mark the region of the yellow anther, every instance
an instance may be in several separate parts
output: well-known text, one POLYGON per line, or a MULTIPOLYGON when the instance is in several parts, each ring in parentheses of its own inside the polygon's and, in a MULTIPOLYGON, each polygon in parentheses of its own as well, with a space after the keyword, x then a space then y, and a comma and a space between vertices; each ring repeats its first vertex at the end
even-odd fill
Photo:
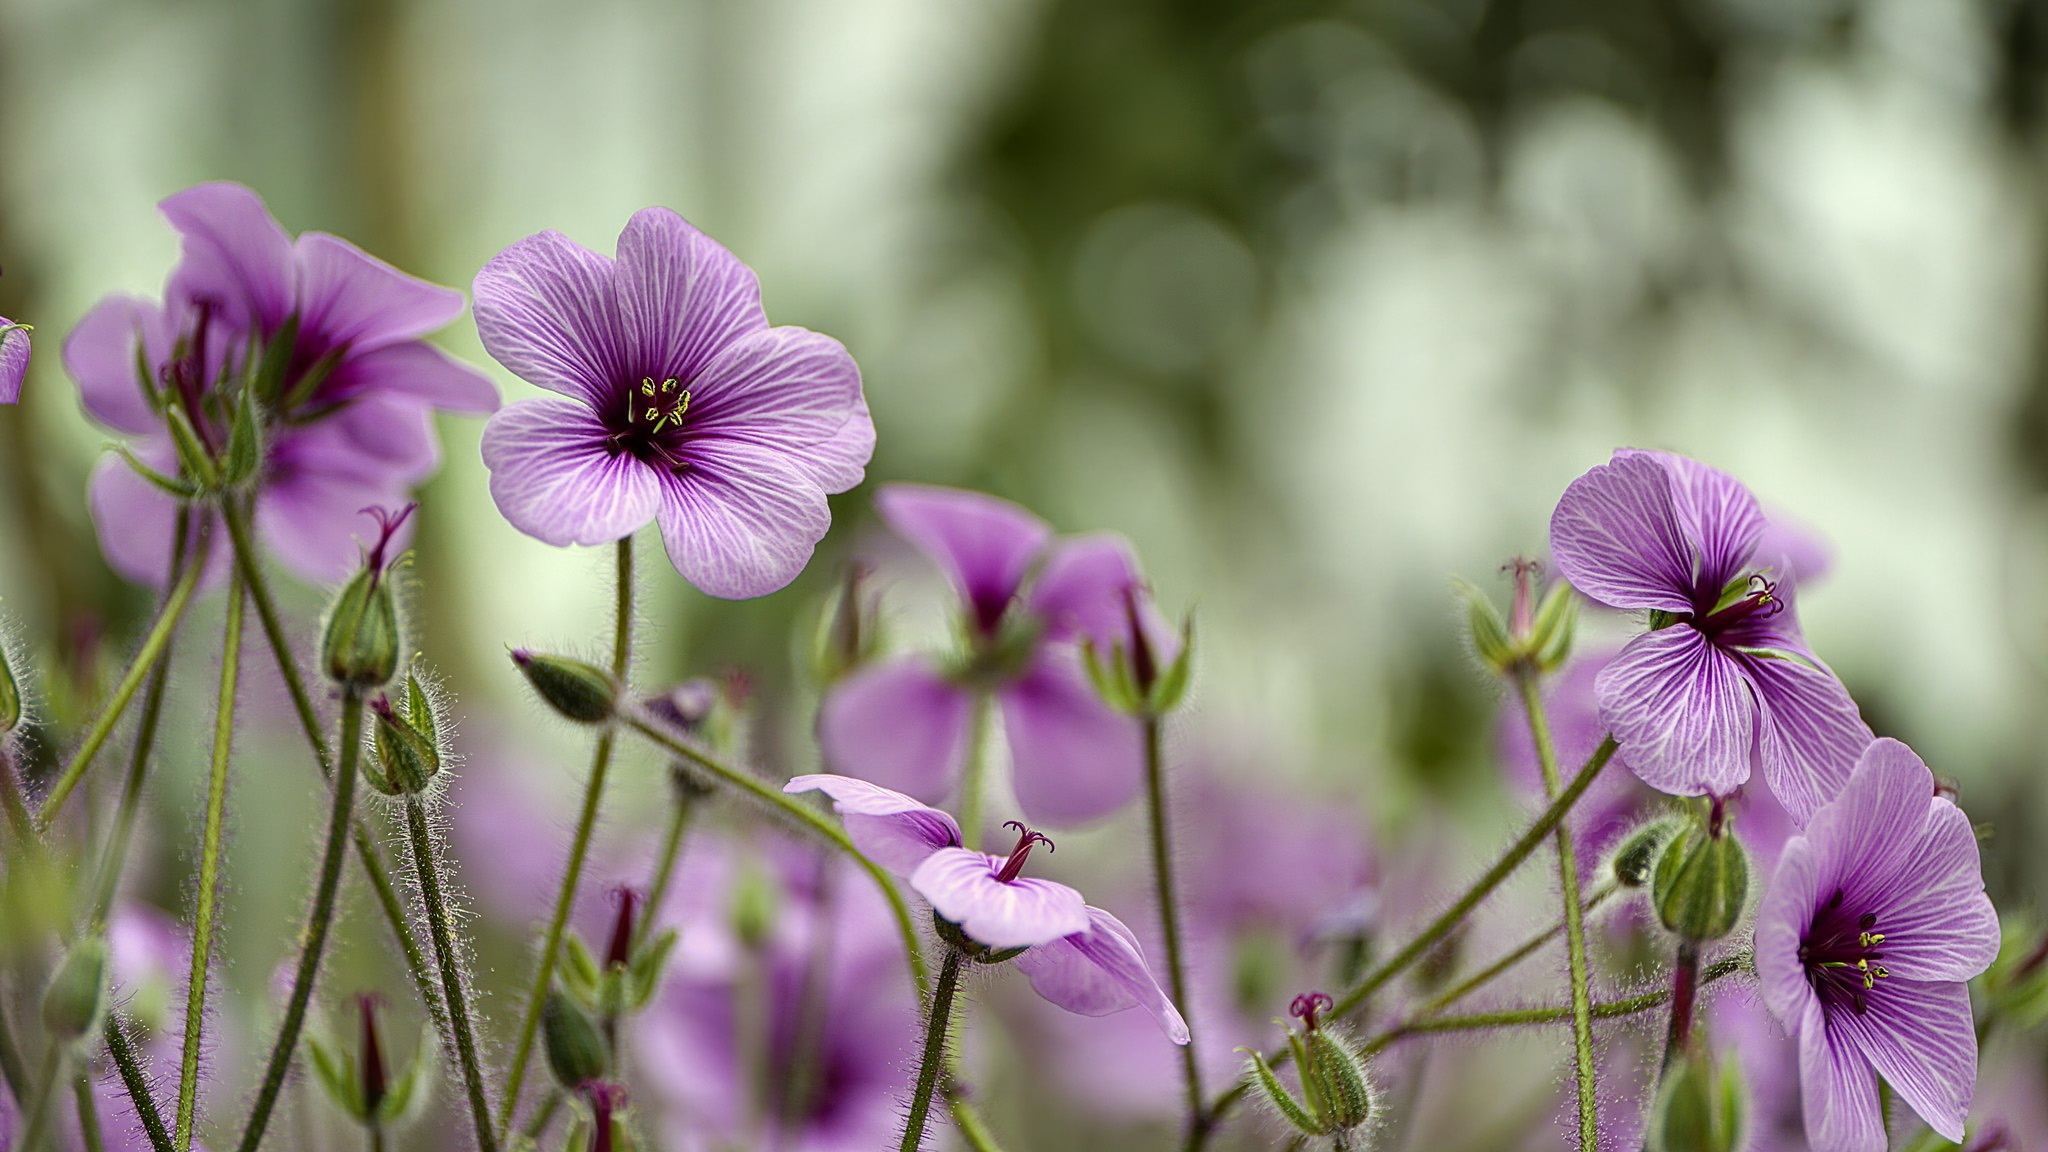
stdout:
POLYGON ((1882 944, 1885 939, 1884 934, 1865 932, 1860 935, 1860 944, 1865 947, 1873 947, 1882 944))

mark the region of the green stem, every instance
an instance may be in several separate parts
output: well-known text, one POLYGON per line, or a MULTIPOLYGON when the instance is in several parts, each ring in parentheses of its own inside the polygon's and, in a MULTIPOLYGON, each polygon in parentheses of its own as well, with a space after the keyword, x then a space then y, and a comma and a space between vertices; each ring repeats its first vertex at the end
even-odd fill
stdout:
MULTIPOLYGON (((1561 920, 1534 934, 1522 944, 1460 982, 1427 1003, 1418 1011, 1418 1015, 1430 1015, 1452 1005, 1525 960, 1546 944, 1566 931, 1566 923, 1561 920)), ((1583 904, 1584 912, 1591 913, 1620 890, 1617 885, 1609 884, 1595 891, 1583 904)))
POLYGON ((959 824, 962 830, 963 847, 978 849, 983 830, 987 767, 987 759, 984 752, 992 709, 990 697, 985 693, 978 693, 974 700, 960 790, 959 824))
MULTIPOLYGON (((1575 848, 1567 822, 1559 820, 1554 832, 1566 929, 1573 1025, 1580 1152, 1598 1152, 1597 1076, 1592 1045, 1590 981, 1582 919, 1575 848)), ((1547 797, 1555 797, 1562 782, 1535 671, 1523 667, 1516 676, 1532 738, 1542 770, 1547 797)))
POLYGON ((148 1079, 115 1012, 108 1011, 102 1029, 108 1049, 154 1152, 174 1152, 174 1146, 157 1107, 148 1079))
POLYGON ((32 1104, 22 1129, 21 1152, 40 1152, 52 1104, 57 1092, 57 1086, 63 1075, 64 1045, 52 1038, 46 1051, 32 1104))
MULTIPOLYGON (((222 502, 222 517, 232 541, 237 569, 259 621, 323 779, 331 781, 333 775, 332 758, 316 712, 298 668, 254 546, 245 512, 233 501, 222 502)), ((358 820, 351 829, 354 849, 392 933, 400 947, 417 992, 437 1026, 446 1027, 446 1018, 420 945, 413 933, 377 846, 364 824, 358 820)))
MULTIPOLYGON (((1170 837, 1171 833, 1164 774, 1161 719, 1148 714, 1143 721, 1147 799, 1151 855, 1165 945, 1170 990, 1175 1004, 1191 1012, 1189 1000, 1170 837)), ((1201 1124, 1206 1100, 1194 1043, 1179 1045, 1190 1128, 1201 1124)))
POLYGON ((339 738, 339 765, 334 779, 333 800, 317 888, 309 916, 290 996, 253 1109, 238 1146, 240 1152, 256 1152, 291 1063, 318 972, 331 922, 353 813, 353 801, 362 741, 363 703, 357 691, 344 689, 339 738))
POLYGON ((190 1148, 195 1109, 199 1059, 209 969, 230 758, 233 741, 245 598, 239 577, 235 578, 229 593, 223 645, 223 655, 198 887, 174 1136, 178 1149, 190 1148))
POLYGON ((899 1152, 917 1152, 921 1148, 933 1092, 938 1082, 944 1061, 946 1033, 950 1020, 962 962, 960 952, 949 948, 939 974, 926 1022, 926 1031, 918 1077, 899 1152))
POLYGON ((1688 1046, 1692 1032, 1693 1011, 1699 980, 1699 946, 1694 940, 1680 939, 1675 953, 1671 997, 1672 1010, 1667 1031, 1667 1041, 1660 1068, 1659 1083, 1668 1074, 1673 1064, 1688 1046))
MULTIPOLYGON (((1356 987, 1339 999, 1330 1015, 1334 1019, 1351 1013, 1443 939, 1534 852, 1566 816, 1619 748, 1611 735, 1604 740, 1565 789, 1485 873, 1448 908, 1397 953, 1368 973, 1356 987)), ((1218 1096, 1200 1122, 1191 1128, 1184 1149, 1194 1152, 1206 1146, 1218 1123, 1247 1090, 1242 1081, 1218 1096)), ((1277 1068, 1292 1058, 1290 1050, 1282 1047, 1269 1055, 1269 1063, 1277 1068)))
POLYGON ((82 1071, 73 1078, 73 1091, 82 1141, 86 1152, 105 1152, 99 1120, 93 1095, 90 1072, 82 1071))
POLYGON ((173 588, 144 643, 84 740, 65 768, 36 814, 39 827, 48 828, 72 792, 84 777, 146 676, 166 651, 179 622, 190 603, 205 566, 196 563, 189 566, 173 588))
POLYGON ((444 997, 477 1136, 479 1152, 496 1152, 497 1142, 493 1128, 457 954, 440 885, 431 832, 423 804, 417 796, 407 796, 405 807, 413 859, 436 953, 444 997))
POLYGON ((565 1098, 561 1088, 551 1088, 531 1118, 521 1131, 526 1138, 537 1143, 557 1114, 565 1098))
POLYGON ((658 913, 664 902, 675 872, 688 823, 694 810, 696 793, 694 784, 673 786, 671 816, 647 891, 644 914, 634 929, 633 945, 636 950, 646 941, 658 919, 658 913))
MULTIPOLYGON (((551 984, 567 922, 575 898, 601 803, 617 729, 608 725, 597 738, 581 811, 552 916, 538 961, 499 1112, 499 1128, 509 1133, 539 1028, 542 1008, 551 984)), ((626 671, 629 666, 633 594, 633 562, 632 537, 622 537, 616 544, 617 572, 613 674, 623 690, 626 671)))
POLYGON ((1002 1152, 1000 1145, 958 1085, 949 1078, 941 1086, 957 1130, 971 1152, 1002 1152))

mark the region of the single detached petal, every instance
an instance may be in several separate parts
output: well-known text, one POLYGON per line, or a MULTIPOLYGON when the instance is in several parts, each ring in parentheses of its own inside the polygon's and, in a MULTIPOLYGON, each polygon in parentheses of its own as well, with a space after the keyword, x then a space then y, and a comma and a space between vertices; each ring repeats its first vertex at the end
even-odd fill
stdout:
POLYGON ((491 259, 478 274, 473 285, 473 313, 482 343, 491 356, 527 382, 579 400, 602 414, 620 404, 625 391, 647 373, 630 359, 625 320, 620 311, 613 260, 575 244, 559 232, 547 231, 522 239, 491 259))
POLYGON ((295 300, 295 265, 291 236, 271 217, 258 194, 240 184, 212 182, 181 191, 160 202, 160 210, 182 237, 182 259, 171 275, 167 296, 177 304, 208 303, 219 308, 232 329, 272 334, 293 311, 295 300))
POLYGON ((655 517, 662 496, 655 470, 627 452, 612 453, 608 446, 609 431, 586 406, 565 400, 537 399, 515 403, 495 414, 487 424, 481 441, 482 459, 491 473, 489 488, 502 514, 520 531, 555 546, 605 544, 629 535, 655 517))
POLYGON ((30 332, 25 328, 12 326, 12 322, 0 316, 0 404, 14 404, 18 402, 26 376, 30 357, 30 332))
POLYGON ((1138 1006, 1146 1010, 1175 1044, 1184 1045, 1191 1041, 1186 1021, 1150 972, 1135 936, 1118 918, 1099 908, 1087 906, 1088 929, 1026 952, 1015 961, 1041 997, 1062 1008, 1081 1015, 1102 1016, 1138 1006))
POLYGON ((1803 1111, 1806 1130, 1813 1152, 1884 1152, 1887 1146, 1874 1072, 1853 1045, 1830 1033, 1829 1020, 1816 997, 1801 1018, 1798 1034, 1803 1111))
POLYGON ((1650 786, 1673 795, 1729 795, 1749 777, 1759 717, 1752 688, 1735 657, 1723 652, 1688 625, 1674 625, 1635 637, 1595 680, 1602 718, 1619 743, 1621 758, 1650 786))
POLYGON ((369 351, 422 336, 446 326, 461 315, 464 299, 459 291, 412 277, 336 236, 310 231, 296 241, 301 339, 315 338, 328 349, 345 347, 355 351, 369 351))
POLYGON ((1672 475, 1658 460, 1646 454, 1624 452, 1573 481, 1554 510, 1550 527, 1552 556, 1565 577, 1586 596, 1614 608, 1691 612, 1696 553, 1677 508, 1672 475))
POLYGON ((827 496, 814 479, 784 453, 756 444, 707 437, 687 443, 682 470, 658 470, 663 493, 657 515, 668 556, 685 579, 707 594, 731 600, 767 595, 784 587, 798 576, 831 526, 827 496))
POLYGON ((153 372, 170 357, 173 343, 172 330, 161 306, 133 297, 116 295, 104 298, 90 310, 68 334, 62 347, 66 369, 79 385, 85 408, 96 421, 112 430, 139 435, 161 430, 161 422, 145 396, 139 371, 153 372))
POLYGON ((948 813, 926 806, 903 794, 859 779, 829 774, 811 774, 792 778, 782 790, 790 795, 818 789, 830 797, 856 847, 869 859, 895 873, 907 877, 923 860, 939 849, 961 847, 962 839, 958 825, 948 813))
POLYGON ((1026 572, 1052 535, 1045 522, 1016 504, 977 492, 896 483, 882 488, 876 497, 876 507, 887 526, 916 546, 948 575, 969 607, 977 624, 985 630, 992 629, 1016 594, 1026 572))
POLYGON ((944 797, 951 789, 963 763, 973 707, 972 695, 945 678, 924 656, 908 656, 868 665, 834 684, 827 691, 818 717, 818 736, 826 765, 838 772, 879 783, 932 801, 944 797))
POLYGON ((337 400, 369 395, 410 399, 443 411, 484 414, 496 411, 501 404, 496 386, 486 374, 424 342, 411 339, 345 358, 320 388, 321 397, 337 400))
POLYGON ((1005 883, 997 878, 1005 860, 962 848, 942 848, 930 854, 909 876, 910 885, 928 901, 939 915, 958 925, 974 940, 996 949, 1041 946, 1089 928, 1089 916, 1082 895, 1064 884, 1023 876, 1005 883))
POLYGON ((1794 820, 1803 825, 1824 802, 1839 793, 1873 735, 1852 698, 1832 672, 1798 651, 1769 655, 1744 654, 1738 658, 1756 690, 1761 722, 1758 751, 1766 782, 1794 820))
POLYGON ((1926 982, 1893 975, 1868 994, 1867 1012, 1833 1012, 1827 1016, 1831 1042, 1852 1046, 1933 1129, 1950 1141, 1961 1142, 1976 1080, 1977 1042, 1967 986, 1957 981, 1926 982))
POLYGON ((1141 591, 1138 565, 1128 542, 1115 534, 1101 533, 1058 539, 1046 551, 1045 560, 1025 599, 1031 614, 1045 624, 1047 636, 1056 639, 1089 639, 1106 655, 1112 646, 1130 643, 1130 622, 1126 592, 1141 591))
POLYGON ((873 448, 873 427, 862 398, 860 371, 839 341, 801 328, 781 327, 743 334, 727 345, 689 383, 688 427, 693 436, 738 440, 778 451, 809 473, 825 492, 842 492, 860 483, 873 448))
POLYGON ((1767 524, 1756 498, 1745 486, 1724 472, 1694 460, 1673 453, 1625 451, 1616 455, 1647 456, 1663 466, 1672 478, 1674 502, 1689 539, 1698 545, 1700 566, 1697 583, 1717 590, 1742 572, 1767 524))
POLYGON ((997 692, 1013 766, 1013 788, 1021 808, 1032 820, 1054 825, 1068 825, 1096 819, 1116 810, 1136 795, 1144 775, 1143 731, 1137 720, 1113 709, 1094 692, 1073 644, 1042 646, 1023 675, 997 692))
POLYGON ((756 274, 729 251, 669 209, 654 206, 633 215, 617 243, 617 270, 621 306, 631 350, 644 372, 690 384, 702 368, 738 337, 767 327, 756 274))

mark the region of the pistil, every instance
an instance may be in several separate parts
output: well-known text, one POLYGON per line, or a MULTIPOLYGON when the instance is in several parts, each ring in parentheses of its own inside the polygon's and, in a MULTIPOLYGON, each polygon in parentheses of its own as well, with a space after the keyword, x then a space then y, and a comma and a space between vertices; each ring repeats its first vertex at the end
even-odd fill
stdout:
POLYGON ((1001 883, 1010 884, 1020 875, 1034 845, 1043 843, 1049 852, 1056 851, 1054 843, 1050 838, 1016 821, 1008 821, 1003 827, 1018 830, 1019 840, 995 878, 1001 883))

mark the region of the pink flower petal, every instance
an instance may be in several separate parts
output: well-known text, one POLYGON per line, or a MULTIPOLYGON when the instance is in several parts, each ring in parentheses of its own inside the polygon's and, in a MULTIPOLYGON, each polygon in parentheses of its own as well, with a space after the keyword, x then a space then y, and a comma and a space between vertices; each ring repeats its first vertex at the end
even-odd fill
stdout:
POLYGON ((825 491, 788 454, 754 444, 706 437, 688 442, 682 471, 657 471, 663 489, 657 515, 669 557, 684 578, 709 595, 730 599, 756 598, 782 589, 800 574, 831 525, 825 491))
POLYGON ((1616 456, 1646 456, 1663 466, 1672 478, 1674 502, 1689 540, 1698 546, 1700 561, 1699 582, 1716 589, 1742 573, 1766 527, 1759 503, 1746 487, 1725 472, 1689 458, 1670 453, 1625 450, 1616 456))
POLYGON ((1846 689, 1828 669, 1796 659, 1744 654, 1740 660, 1756 690, 1760 716, 1758 751, 1765 780, 1795 821, 1804 824, 1821 805, 1841 791, 1873 735, 1846 689))
POLYGON ((829 688, 819 712, 818 735, 826 766, 837 772, 876 782, 934 802, 950 792, 964 761, 974 702, 971 694, 945 678, 925 656, 907 656, 864 667, 829 688))
POLYGON ((404 341, 410 341, 446 326, 461 315, 464 304, 461 292, 410 276, 341 239, 325 233, 311 232, 302 235, 294 245, 298 272, 298 302, 302 338, 318 335, 324 345, 366 352, 404 341))
POLYGON ((1142 782, 1144 767, 1143 731, 1137 719, 1115 711, 1097 695, 1072 644, 1043 646, 1022 676, 997 692, 1013 766, 1013 788, 1021 808, 1032 820, 1067 826, 1110 814, 1135 796, 1142 782))
POLYGON ((117 431, 138 435, 161 431, 161 422, 144 395, 139 369, 153 373, 170 356, 174 337, 161 306, 135 297, 115 295, 103 299, 86 314, 64 339, 63 358, 68 372, 78 382, 86 409, 97 422, 117 431), (143 354, 138 358, 138 340, 143 354))
POLYGON ((1125 597, 1128 589, 1142 592, 1137 562, 1127 541, 1113 534, 1104 533, 1059 539, 1047 549, 1044 562, 1025 599, 1030 612, 1045 623, 1048 636, 1057 639, 1089 639, 1106 656, 1113 645, 1129 646, 1130 626, 1125 597))
POLYGON ((1874 1073, 1852 1045, 1835 1043, 1829 1034, 1829 1019, 1816 998, 1803 1014, 1799 1027, 1800 1078, 1806 1130, 1813 1148, 1827 1152, 1884 1152, 1887 1146, 1874 1073))
POLYGON ((916 546, 946 573, 970 608, 977 624, 985 631, 994 627, 1018 590, 1026 572, 1051 537, 1051 529, 1035 515, 1016 505, 978 492, 895 483, 881 489, 876 498, 877 510, 890 528, 916 546))
POLYGON ((1087 906, 1087 929, 1026 952, 1015 961, 1041 997, 1068 1011, 1089 1016, 1107 1015, 1134 1007, 1144 1007, 1174 1044, 1185 1045, 1191 1040, 1186 1021, 1150 972, 1134 934, 1118 919, 1100 908, 1087 906))
POLYGON ((404 341, 345 358, 322 386, 320 396, 338 399, 370 394, 385 398, 410 399, 443 411, 484 414, 496 411, 501 404, 496 386, 486 374, 422 341, 404 341))
POLYGON ((784 453, 827 492, 842 492, 860 483, 873 447, 873 427, 862 398, 859 370, 843 346, 831 338, 799 328, 781 327, 748 333, 726 346, 690 383, 688 425, 692 435, 745 442, 784 453))
POLYGON ((657 207, 641 210, 630 219, 617 242, 617 280, 629 349, 642 374, 653 374, 657 380, 673 377, 694 388, 694 378, 733 341, 767 327, 756 274, 725 248, 669 209, 657 207))
POLYGON ((614 261, 577 245, 558 232, 548 231, 520 240, 490 260, 474 279, 472 312, 486 352, 515 374, 533 384, 579 400, 598 412, 617 405, 619 390, 645 375, 645 368, 631 361, 626 324, 618 299, 614 261))
POLYGON ((0 404, 15 404, 19 400, 30 361, 31 337, 29 330, 21 328, 9 328, 12 322, 0 316, 0 404))
POLYGON ((962 848, 942 848, 931 853, 909 876, 910 885, 931 904, 936 913, 959 926, 974 940, 996 949, 1041 946, 1086 929, 1090 924, 1085 902, 1076 890, 1055 882, 1025 876, 1005 883, 996 878, 1005 860, 962 848))
POLYGON ((538 399, 517 402, 496 413, 486 425, 481 444, 483 460, 490 472, 490 491, 502 514, 521 532, 555 546, 606 544, 629 535, 655 517, 662 495, 655 471, 627 452, 614 455, 607 449, 608 430, 585 405, 563 400, 538 399))
POLYGON ((1599 674, 1596 684, 1603 719, 1620 745, 1620 757, 1650 786, 1673 795, 1731 795, 1750 775, 1756 735, 1757 708, 1752 687, 1734 657, 1720 650, 1689 625, 1675 625, 1636 636, 1599 674))
POLYGON ((230 183, 209 183, 181 191, 160 202, 159 209, 183 238, 182 257, 171 277, 166 297, 180 306, 207 301, 220 308, 229 328, 273 334, 294 309, 296 272, 290 235, 271 217, 261 198, 247 187, 230 183))
POLYGON ((1893 975, 1868 993, 1869 1010, 1863 1013, 1835 1012, 1827 1016, 1831 1044, 1839 1044, 1859 1053, 1932 1128, 1950 1141, 1961 1142, 1976 1080, 1977 1044, 1967 985, 1958 981, 1927 982, 1893 975))
POLYGON ((1611 463, 1595 467, 1571 483, 1556 507, 1550 525, 1551 551, 1558 568, 1575 587, 1592 599, 1616 608, 1690 612, 1695 552, 1677 506, 1672 475, 1657 459, 1642 454, 1618 453, 1611 463))
POLYGON ((888 870, 906 877, 937 849, 961 846, 961 832, 951 816, 900 793, 854 778, 828 774, 811 774, 792 778, 782 790, 791 795, 813 790, 826 792, 844 822, 848 836, 865 856, 888 870))

